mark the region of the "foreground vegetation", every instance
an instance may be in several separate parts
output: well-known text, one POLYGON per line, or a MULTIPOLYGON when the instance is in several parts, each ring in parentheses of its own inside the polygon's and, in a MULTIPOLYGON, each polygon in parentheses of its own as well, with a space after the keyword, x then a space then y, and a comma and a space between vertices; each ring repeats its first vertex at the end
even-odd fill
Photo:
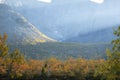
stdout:
POLYGON ((100 59, 98 60, 89 60, 81 58, 77 59, 70 58, 66 60, 62 61, 58 59, 54 58, 52 58, 45 60, 38 60, 26 59, 22 53, 18 50, 16 49, 12 52, 9 51, 9 48, 7 44, 6 45, 7 35, 1 36, 0 37, 0 80, 38 80, 120 80, 120 27, 115 31, 115 35, 118 37, 117 39, 112 41, 113 45, 114 45, 112 53, 110 50, 105 51, 107 52, 107 60, 100 59))

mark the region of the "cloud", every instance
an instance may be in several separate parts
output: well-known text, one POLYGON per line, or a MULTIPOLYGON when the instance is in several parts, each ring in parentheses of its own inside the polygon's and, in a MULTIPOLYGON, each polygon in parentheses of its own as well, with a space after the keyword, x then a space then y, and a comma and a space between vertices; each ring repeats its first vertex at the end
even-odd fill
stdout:
POLYGON ((48 3, 51 3, 51 0, 37 0, 40 1, 48 3))
POLYGON ((104 1, 105 0, 89 0, 95 3, 102 4, 104 1))

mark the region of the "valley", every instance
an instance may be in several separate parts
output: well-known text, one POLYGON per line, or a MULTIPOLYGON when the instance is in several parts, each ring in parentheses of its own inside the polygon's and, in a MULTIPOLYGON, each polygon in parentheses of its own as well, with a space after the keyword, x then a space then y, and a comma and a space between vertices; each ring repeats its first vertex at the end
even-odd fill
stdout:
POLYGON ((118 0, 61 0, 0 0, 0 80, 120 80, 120 23, 120 1, 118 0))

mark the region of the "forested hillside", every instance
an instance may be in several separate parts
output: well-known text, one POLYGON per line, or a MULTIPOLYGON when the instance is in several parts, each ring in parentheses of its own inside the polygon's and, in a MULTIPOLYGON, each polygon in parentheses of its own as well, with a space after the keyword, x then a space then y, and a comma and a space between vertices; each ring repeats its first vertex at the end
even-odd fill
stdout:
POLYGON ((11 48, 9 49, 13 51, 14 48, 18 48, 20 49, 22 53, 24 53, 26 57, 34 59, 45 59, 53 57, 55 57, 61 60, 67 59, 71 57, 74 58, 78 58, 93 59, 98 59, 103 58, 101 59, 106 59, 106 50, 107 48, 110 49, 112 48, 112 45, 110 44, 104 43, 92 44, 88 44, 72 43, 64 43, 58 42, 55 42, 51 43, 41 43, 34 45, 29 44, 27 45, 21 45, 11 44, 10 46, 11 48))

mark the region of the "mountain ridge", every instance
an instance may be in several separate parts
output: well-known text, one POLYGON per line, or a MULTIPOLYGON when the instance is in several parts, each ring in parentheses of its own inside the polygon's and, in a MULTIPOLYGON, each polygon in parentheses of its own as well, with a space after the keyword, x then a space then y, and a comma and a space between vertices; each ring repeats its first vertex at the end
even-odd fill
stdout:
POLYGON ((63 41, 68 42, 73 42, 86 43, 112 43, 110 42, 116 38, 116 36, 114 34, 114 30, 118 28, 117 27, 113 27, 111 28, 107 28, 99 30, 92 32, 91 32, 84 34, 78 34, 78 35, 65 40, 63 41))

